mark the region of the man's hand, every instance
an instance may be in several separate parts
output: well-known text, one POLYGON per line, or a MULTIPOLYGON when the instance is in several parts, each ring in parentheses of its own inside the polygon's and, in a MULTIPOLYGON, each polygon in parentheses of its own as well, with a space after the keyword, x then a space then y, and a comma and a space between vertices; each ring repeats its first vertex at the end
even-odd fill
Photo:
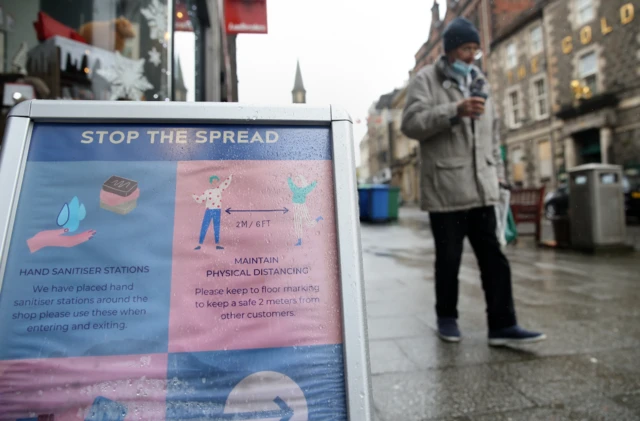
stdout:
POLYGON ((478 118, 478 116, 484 113, 485 109, 484 105, 485 103, 485 99, 476 97, 472 97, 460 101, 457 105, 457 111, 459 117, 467 117, 478 118))

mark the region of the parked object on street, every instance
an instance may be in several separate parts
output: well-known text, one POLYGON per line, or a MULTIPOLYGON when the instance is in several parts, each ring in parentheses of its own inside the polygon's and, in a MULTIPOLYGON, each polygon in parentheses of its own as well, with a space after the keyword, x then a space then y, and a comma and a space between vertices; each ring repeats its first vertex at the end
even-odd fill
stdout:
POLYGON ((385 221, 389 219, 389 209, 388 205, 389 201, 389 191, 387 185, 375 185, 370 187, 369 200, 369 219, 374 222, 381 221, 385 221))
POLYGON ((510 209, 509 207, 507 215, 507 222, 505 231, 505 235, 507 243, 510 244, 514 243, 517 240, 518 234, 517 228, 511 207, 510 209))
POLYGON ((568 214, 569 200, 569 186, 566 182, 560 184, 557 189, 549 192, 545 195, 544 202, 544 209, 545 217, 550 220, 558 216, 565 216, 568 214))
POLYGON ((369 219, 370 204, 370 195, 371 189, 370 191, 371 186, 367 184, 362 185, 358 186, 358 192, 359 214, 359 218, 361 221, 369 219))
POLYGON ((550 246, 561 248, 569 248, 571 245, 571 228, 570 219, 568 215, 558 215, 551 218, 553 229, 554 239, 552 243, 549 243, 550 246))
POLYGON ((389 220, 398 220, 399 208, 401 201, 400 188, 395 186, 389 186, 388 209, 389 220))
POLYGON ((374 185, 362 185, 358 188, 360 212, 360 221, 383 222, 397 220, 398 218, 400 199, 400 188, 383 184, 376 184, 374 185))
POLYGON ((535 236, 536 244, 540 243, 541 233, 541 225, 543 201, 545 186, 538 188, 529 188, 515 189, 511 191, 511 208, 513 212, 514 218, 516 224, 523 223, 533 223, 535 226, 535 236))
POLYGON ((598 248, 624 246, 626 239, 626 228, 624 210, 624 199, 622 181, 622 167, 616 165, 600 164, 588 164, 569 170, 569 188, 571 196, 569 213, 570 217, 571 241, 572 247, 583 249, 594 250, 598 248))
MULTIPOLYGON (((622 177, 622 182, 624 197, 624 204, 626 217, 636 218, 640 218, 640 169, 632 168, 625 171, 622 177)), ((544 202, 545 217, 550 220, 554 220, 556 217, 567 216, 569 207, 570 197, 568 183, 561 183, 557 189, 546 194, 544 202)))
POLYGON ((627 217, 634 217, 640 219, 640 168, 631 168, 626 170, 622 181, 625 200, 625 212, 627 217))
POLYGON ((507 186, 501 184, 500 189, 500 196, 501 200, 495 207, 497 223, 497 228, 496 233, 498 237, 500 243, 502 247, 506 246, 509 242, 507 239, 507 230, 509 221, 510 203, 510 192, 507 186))

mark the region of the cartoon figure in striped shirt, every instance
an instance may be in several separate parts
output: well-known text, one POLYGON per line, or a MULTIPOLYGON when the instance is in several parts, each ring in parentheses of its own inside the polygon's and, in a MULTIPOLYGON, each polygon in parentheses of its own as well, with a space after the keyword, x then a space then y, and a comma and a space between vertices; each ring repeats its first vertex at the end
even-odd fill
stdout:
MULTIPOLYGON (((206 190, 202 195, 191 195, 198 204, 205 203, 206 208, 203 219, 199 239, 199 244, 194 250, 200 250, 203 244, 210 224, 213 222, 213 226, 216 249, 221 250, 225 248, 219 245, 220 239, 220 228, 222 209, 222 192, 230 186, 232 179, 232 174, 225 181, 220 183, 217 187, 206 190)), ((216 181, 220 181, 219 177, 212 175, 208 181, 212 184, 216 181)))
POLYGON ((298 239, 295 246, 302 246, 302 240, 304 227, 313 227, 323 219, 320 215, 314 219, 311 217, 306 204, 306 198, 315 188, 317 186, 317 182, 315 181, 310 184, 307 182, 304 176, 298 175, 295 180, 300 184, 295 184, 291 177, 288 178, 288 185, 292 192, 293 209, 294 217, 294 227, 295 233, 298 239))

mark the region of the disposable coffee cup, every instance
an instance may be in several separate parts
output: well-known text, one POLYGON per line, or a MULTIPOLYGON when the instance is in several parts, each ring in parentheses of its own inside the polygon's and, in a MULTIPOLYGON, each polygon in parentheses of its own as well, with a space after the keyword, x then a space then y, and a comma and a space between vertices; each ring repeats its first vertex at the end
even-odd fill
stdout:
MULTIPOLYGON (((481 98, 485 100, 485 102, 489 95, 483 92, 472 92, 470 96, 473 97, 477 98, 481 98)), ((475 117, 478 118, 480 117, 480 114, 475 114, 475 117)))

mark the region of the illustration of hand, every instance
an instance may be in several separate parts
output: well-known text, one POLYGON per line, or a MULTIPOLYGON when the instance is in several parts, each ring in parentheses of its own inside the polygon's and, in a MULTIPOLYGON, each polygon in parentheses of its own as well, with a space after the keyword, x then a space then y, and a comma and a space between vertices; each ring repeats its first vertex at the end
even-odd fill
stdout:
POLYGON ((91 239, 96 234, 96 230, 90 230, 74 235, 63 235, 68 232, 68 229, 59 229, 57 230, 45 230, 38 233, 34 236, 26 241, 31 253, 34 253, 45 247, 62 247, 67 248, 74 247, 91 239))

